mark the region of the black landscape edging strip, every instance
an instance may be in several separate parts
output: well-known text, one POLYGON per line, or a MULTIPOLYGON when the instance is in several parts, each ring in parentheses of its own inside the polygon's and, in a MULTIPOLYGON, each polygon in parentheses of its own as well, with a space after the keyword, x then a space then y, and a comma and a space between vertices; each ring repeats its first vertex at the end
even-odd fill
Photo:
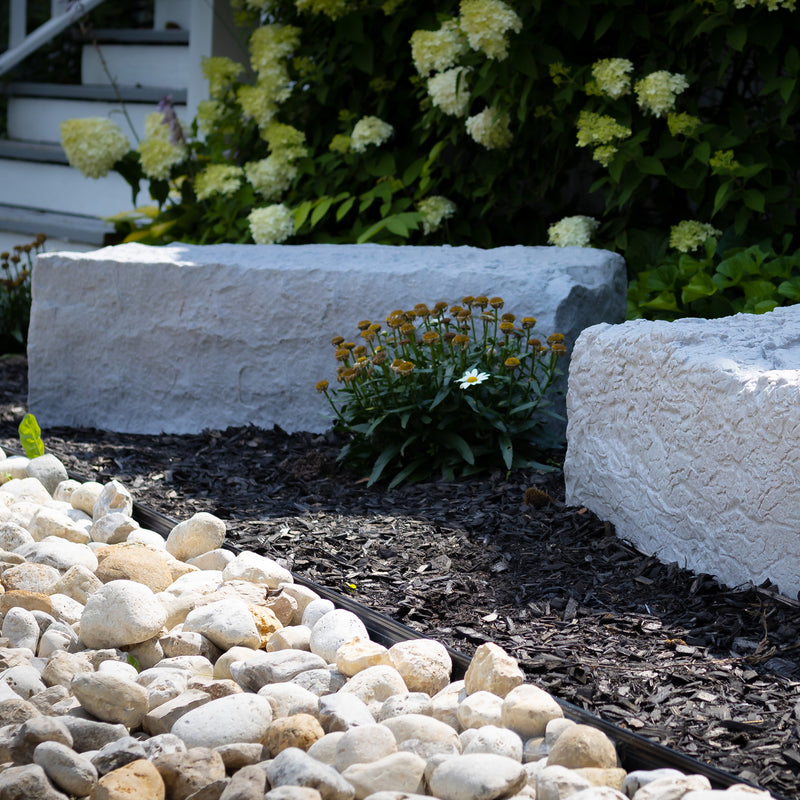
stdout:
MULTIPOLYGON (((648 770, 670 767, 687 774, 699 774, 708 778, 714 788, 726 788, 735 784, 744 784, 759 789, 763 788, 691 757, 678 752, 605 720, 567 701, 554 697, 568 719, 597 728, 614 740, 622 764, 629 772, 635 769, 648 770)), ((350 598, 293 573, 295 582, 313 590, 336 605, 355 614, 361 619, 374 641, 387 646, 406 640, 417 638, 431 638, 407 626, 350 598)), ((134 503, 134 518, 146 527, 166 537, 178 521, 138 503, 134 503)), ((465 654, 445 645, 453 663, 453 679, 463 678, 470 661, 465 654)), ((234 543, 226 542, 229 550, 242 551, 234 543)), ((790 800, 782 796, 772 793, 773 800, 790 800)))

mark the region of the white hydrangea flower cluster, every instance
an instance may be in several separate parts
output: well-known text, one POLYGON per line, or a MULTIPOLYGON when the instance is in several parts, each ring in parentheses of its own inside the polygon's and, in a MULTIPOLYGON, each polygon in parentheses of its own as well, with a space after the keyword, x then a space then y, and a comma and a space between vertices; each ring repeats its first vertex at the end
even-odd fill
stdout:
POLYGON ((294 163, 297 159, 306 155, 305 136, 302 132, 292 126, 279 123, 272 123, 264 134, 271 151, 267 157, 261 160, 247 163, 244 168, 246 178, 258 194, 268 200, 278 199, 289 187, 299 171, 294 163))
POLYGON ((468 134, 474 141, 488 149, 505 149, 511 144, 513 136, 509 128, 510 118, 508 112, 500 112, 497 108, 492 106, 467 119, 465 125, 468 134))
POLYGON ((444 220, 451 218, 455 213, 457 209, 456 205, 446 197, 442 196, 430 196, 420 201, 417 205, 417 210, 422 215, 423 233, 427 235, 439 229, 444 220))
POLYGON ((501 0, 460 0, 460 29, 466 34, 469 45, 474 50, 482 51, 488 58, 501 61, 507 58, 509 43, 507 35, 510 30, 518 34, 522 27, 522 20, 511 7, 501 0))
POLYGON ((621 58, 610 58, 597 61, 592 66, 592 73, 596 87, 600 94, 616 99, 630 92, 631 88, 631 81, 630 74, 633 70, 633 65, 630 60, 621 58))
POLYGON ((394 134, 394 128, 388 123, 375 116, 365 116, 356 122, 350 137, 351 141, 350 146, 353 151, 358 153, 365 152, 369 145, 379 146, 389 139, 394 134))
POLYGON ((468 48, 467 42, 458 25, 458 21, 453 19, 444 21, 438 31, 417 30, 413 33, 410 40, 412 57, 413 62, 418 73, 422 76, 426 76, 435 71, 443 71, 453 67, 468 48))
POLYGON ((243 174, 243 169, 235 165, 223 164, 211 164, 195 178, 195 193, 198 200, 204 200, 218 194, 223 196, 227 196, 234 193, 240 186, 243 174))
POLYGON ((184 144, 172 141, 170 128, 163 113, 157 110, 147 115, 145 119, 145 137, 139 144, 137 148, 143 173, 150 179, 164 180, 168 178, 172 167, 181 162, 185 158, 187 150, 184 144))
POLYGON ((671 227, 669 246, 685 254, 702 246, 708 238, 716 238, 721 236, 721 231, 715 228, 710 223, 704 223, 694 220, 685 220, 671 227))
POLYGON ((674 110, 676 97, 684 91, 689 85, 684 75, 661 70, 651 73, 634 85, 638 106, 643 110, 657 117, 662 117, 674 110))
POLYGON ((269 206, 255 209, 249 214, 248 219, 251 234, 256 244, 276 244, 284 241, 294 234, 294 224, 291 211, 283 204, 274 204, 269 206))
POLYGON ((428 93, 434 106, 440 109, 443 113, 453 115, 458 117, 466 115, 471 98, 467 83, 468 68, 462 67, 456 67, 432 76, 428 81, 428 93))
POLYGON ((548 227, 548 242, 552 245, 560 247, 576 246, 581 247, 589 247, 592 236, 599 226, 599 222, 591 216, 577 215, 564 218, 548 227))
POLYGON ((131 148, 130 143, 117 124, 104 117, 91 117, 79 119, 67 119, 60 123, 61 143, 71 166, 77 168, 84 176, 95 179, 105 176, 113 167, 131 148))
POLYGON ((255 85, 240 86, 237 91, 237 100, 244 113, 255 120, 259 128, 264 129, 271 123, 277 112, 279 104, 289 97, 291 90, 291 85, 286 61, 299 44, 300 29, 294 26, 273 24, 266 24, 254 31, 249 42, 251 64, 257 75, 255 85))

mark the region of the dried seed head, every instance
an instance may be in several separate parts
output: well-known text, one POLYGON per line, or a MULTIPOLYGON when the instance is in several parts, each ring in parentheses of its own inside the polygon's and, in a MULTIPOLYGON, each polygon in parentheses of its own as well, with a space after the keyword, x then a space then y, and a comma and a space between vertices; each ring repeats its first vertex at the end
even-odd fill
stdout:
POLYGON ((326 392, 329 386, 329 382, 326 380, 322 380, 316 383, 316 390, 320 393, 326 392))
POLYGON ((547 492, 535 487, 529 487, 524 494, 524 502, 526 505, 530 505, 536 508, 540 508, 546 505, 553 503, 553 499, 547 492))

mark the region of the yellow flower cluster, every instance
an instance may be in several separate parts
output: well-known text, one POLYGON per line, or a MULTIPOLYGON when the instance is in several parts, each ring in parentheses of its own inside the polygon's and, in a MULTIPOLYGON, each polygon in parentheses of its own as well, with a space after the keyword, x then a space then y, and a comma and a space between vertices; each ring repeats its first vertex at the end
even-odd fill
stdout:
POLYGON ((258 83, 254 86, 240 86, 237 92, 237 101, 245 114, 254 119, 259 129, 266 129, 275 117, 278 109, 278 103, 275 98, 274 91, 258 83))
POLYGON ((456 21, 451 19, 444 22, 438 31, 417 30, 413 33, 410 39, 412 58, 417 72, 421 75, 426 76, 435 71, 444 71, 454 66, 458 60, 467 50, 467 43, 456 21))
POLYGON ((724 151, 715 151, 712 155, 709 161, 709 165, 714 173, 731 173, 741 166, 735 159, 733 150, 726 150, 724 151))
POLYGON ((286 60, 299 45, 300 28, 268 23, 256 29, 251 36, 249 44, 251 64, 258 76, 254 86, 240 86, 237 91, 237 100, 244 113, 255 120, 259 128, 264 129, 273 121, 279 104, 288 98, 291 88, 286 60))
POLYGON ((701 124, 701 120, 694 116, 684 112, 680 113, 671 112, 667 116, 667 123, 670 133, 673 137, 680 135, 691 137, 695 135, 701 124))
POLYGON ((198 200, 204 200, 217 194, 227 196, 233 193, 238 189, 242 179, 243 171, 239 166, 224 164, 211 164, 195 178, 195 193, 198 200))
POLYGON ((285 70, 285 61, 299 45, 301 32, 299 28, 290 25, 268 24, 256 29, 251 36, 249 44, 251 65, 261 78, 278 70, 285 70))
POLYGON ((569 79, 571 72, 569 68, 560 62, 553 62, 548 65, 549 74, 555 85, 557 86, 569 79))
POLYGON ((590 216, 577 215, 564 218, 548 227, 548 243, 560 247, 574 246, 581 247, 589 247, 592 235, 599 226, 599 222, 590 216))
POLYGON ((307 151, 305 144, 306 138, 304 133, 290 125, 275 122, 269 125, 264 133, 264 137, 273 153, 281 152, 287 159, 295 160, 306 155, 307 151))
POLYGON ((351 144, 351 137, 344 134, 336 134, 334 136, 329 144, 329 150, 333 152, 344 153, 349 151, 351 144))
POLYGON ((501 0, 460 0, 460 28, 466 35, 471 49, 482 51, 488 58, 501 61, 507 57, 509 44, 507 34, 510 30, 518 34, 522 27, 522 21, 513 9, 501 0))
POLYGON ((294 225, 291 211, 283 204, 274 204, 266 207, 255 209, 247 216, 251 234, 256 244, 273 244, 283 242, 294 234, 294 225))
POLYGON ((510 118, 508 112, 501 112, 494 107, 488 107, 481 112, 467 119, 465 125, 468 134, 474 141, 488 149, 503 149, 508 147, 514 138, 509 128, 510 118))
POLYGON ((441 225, 444 220, 452 217, 455 213, 457 207, 454 203, 445 197, 441 196, 430 196, 420 201, 417 205, 418 212, 422 215, 423 231, 426 235, 436 231, 441 225))
POLYGON ((578 130, 577 135, 577 142, 579 147, 607 144, 619 139, 628 138, 631 134, 631 130, 617 122, 614 118, 610 116, 584 110, 580 112, 577 123, 578 130))
POLYGON ((145 121, 145 138, 139 143, 138 148, 142 170, 148 178, 164 180, 168 178, 172 167, 184 159, 187 151, 185 145, 175 143, 171 140, 169 127, 162 112, 156 111, 147 115, 145 121))
POLYGON ((471 98, 466 79, 469 70, 464 67, 455 67, 432 76, 428 81, 428 93, 434 106, 438 108, 444 113, 460 117, 466 115, 471 98))
POLYGON ((768 11, 774 11, 783 8, 789 11, 796 11, 796 0, 734 0, 735 8, 740 9, 749 6, 756 7, 760 5, 767 7, 768 11))
POLYGON ((579 147, 593 146, 593 159, 607 167, 617 151, 615 141, 631 136, 631 129, 618 123, 613 117, 584 110, 580 112, 577 123, 577 142, 579 147))
POLYGON ((708 238, 715 238, 721 235, 721 231, 715 229, 712 225, 693 220, 685 220, 671 227, 669 246, 681 252, 686 253, 701 247, 708 238))
POLYGON ((684 91, 689 85, 684 75, 661 70, 651 73, 635 84, 634 89, 639 107, 643 110, 658 117, 663 117, 670 111, 674 109, 676 97, 684 91))
POLYGON ((355 152, 365 152, 368 146, 373 145, 379 146, 389 139, 394 134, 394 128, 388 123, 375 116, 367 116, 360 119, 355 125, 351 134, 351 149, 355 152))
POLYGON ((202 100, 198 104, 196 117, 199 129, 202 133, 207 134, 213 131, 218 122, 219 118, 225 109, 222 104, 213 100, 202 100))
POLYGON ((220 97, 235 79, 241 74, 244 69, 242 65, 226 57, 204 57, 201 62, 201 69, 204 76, 209 81, 209 96, 214 97, 220 97))
POLYGON ((316 14, 323 14, 334 20, 343 16, 351 10, 354 4, 348 0, 296 0, 296 6, 298 11, 303 12, 308 12, 316 14))
POLYGON ((117 161, 123 157, 130 149, 129 140, 115 123, 105 117, 90 117, 81 119, 67 119, 60 123, 61 143, 71 166, 77 168, 84 176, 95 179, 107 175, 117 161))
POLYGON ((610 58, 597 61, 592 66, 592 73, 596 87, 600 94, 616 99, 630 92, 631 84, 630 74, 633 69, 633 63, 627 59, 619 58, 610 58))

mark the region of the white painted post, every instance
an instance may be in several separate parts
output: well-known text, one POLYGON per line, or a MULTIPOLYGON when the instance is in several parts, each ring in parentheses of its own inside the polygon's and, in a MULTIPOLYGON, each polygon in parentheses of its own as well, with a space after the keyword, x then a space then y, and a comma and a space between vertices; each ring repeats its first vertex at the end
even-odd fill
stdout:
POLYGON ((189 76, 189 84, 187 88, 187 120, 191 120, 196 116, 198 104, 208 97, 208 87, 201 68, 202 58, 212 55, 214 36, 214 0, 194 0, 192 4, 190 28, 189 61, 190 65, 189 76))
POLYGON ((9 40, 8 45, 10 49, 15 47, 23 41, 26 35, 27 15, 27 4, 26 0, 11 0, 9 16, 9 40))

